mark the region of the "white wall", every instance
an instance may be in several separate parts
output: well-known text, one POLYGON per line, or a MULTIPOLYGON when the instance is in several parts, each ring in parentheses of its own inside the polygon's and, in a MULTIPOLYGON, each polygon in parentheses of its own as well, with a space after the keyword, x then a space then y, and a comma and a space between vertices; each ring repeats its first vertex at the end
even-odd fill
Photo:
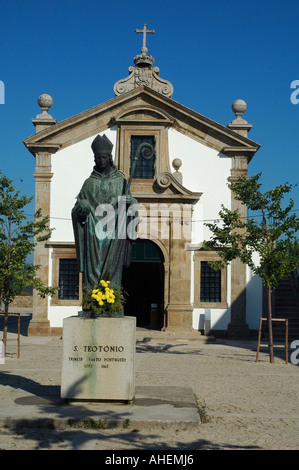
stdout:
MULTIPOLYGON (((193 242, 198 243, 208 237, 209 231, 203 224, 203 220, 209 220, 216 219, 222 203, 230 209, 230 191, 227 186, 231 162, 230 158, 225 156, 182 134, 175 130, 169 129, 169 146, 170 164, 174 158, 180 158, 183 163, 180 169, 183 175, 183 186, 192 191, 204 193, 199 202, 195 205, 193 242)), ((50 213, 51 227, 55 229, 51 237, 51 241, 73 241, 73 232, 71 220, 71 211, 75 203, 76 198, 85 180, 91 174, 94 164, 91 144, 95 135, 53 154, 52 159, 51 204, 50 213)), ((113 158, 115 154, 117 128, 113 127, 104 132, 114 145, 113 150, 113 158)))
MULTIPOLYGON (((170 166, 174 158, 180 158, 183 164, 179 170, 183 176, 183 186, 192 191, 204 193, 194 207, 193 222, 192 243, 197 244, 209 238, 210 231, 204 224, 204 222, 212 222, 217 219, 222 204, 229 209, 231 208, 231 192, 227 186, 231 168, 231 159, 220 153, 184 135, 173 129, 169 129, 169 148, 170 166)), ((211 328, 219 330, 226 330, 230 319, 230 307, 226 309, 211 309, 211 328)), ((193 328, 204 330, 205 309, 195 308, 193 312, 193 328)), ((191 281, 191 290, 190 297, 191 305, 194 301, 194 267, 192 262, 191 281)), ((228 267, 228 279, 227 288, 228 302, 230 306, 230 294, 231 289, 230 276, 230 267, 228 267)))
POLYGON ((48 318, 50 322, 50 326, 53 327, 63 327, 63 319, 72 316, 76 316, 78 315, 78 311, 82 310, 81 306, 49 306, 48 311, 48 318))
MULTIPOLYGON (((70 242, 74 241, 73 229, 71 218, 71 211, 76 201, 76 198, 86 178, 90 176, 94 166, 94 156, 91 148, 91 144, 97 134, 80 142, 70 146, 52 155, 52 169, 53 175, 51 185, 50 227, 55 229, 52 234, 51 241, 66 242, 70 242)), ((62 327, 64 318, 75 315, 81 310, 81 306, 51 306, 49 296, 48 305, 48 317, 51 327, 62 327)), ((115 153, 117 129, 112 127, 99 135, 105 134, 113 144, 113 158, 115 157, 115 153)), ((49 251, 49 279, 52 279, 51 249, 49 251)))
MULTIPOLYGON (((81 306, 55 306, 51 305, 51 298, 52 297, 48 296, 48 318, 51 327, 63 327, 63 319, 70 316, 77 315, 78 311, 82 310, 81 306)), ((51 247, 49 250, 49 279, 52 280, 52 256, 53 250, 51 247)), ((55 285, 51 287, 56 287, 55 285)))
MULTIPOLYGON (((211 323, 210 328, 217 330, 226 330, 230 321, 231 315, 230 317, 231 311, 230 307, 231 303, 231 267, 232 266, 228 265, 227 270, 227 296, 228 308, 216 308, 210 309, 210 317, 211 323)), ((193 327, 197 330, 204 330, 204 325, 206 309, 202 308, 195 308, 193 312, 193 327)))
POLYGON ((205 227, 203 221, 212 221, 217 218, 222 204, 229 209, 231 208, 231 193, 227 185, 230 174, 231 166, 231 158, 224 155, 186 136, 171 128, 168 135, 169 141, 169 156, 171 165, 174 158, 179 158, 183 161, 180 170, 183 176, 183 186, 194 192, 201 192, 203 193, 200 199, 196 204, 194 208, 193 225, 194 229, 192 239, 192 243, 199 243, 209 238, 209 229, 205 227))
MULTIPOLYGON (((86 178, 90 177, 94 164, 94 156, 91 148, 91 144, 97 134, 80 142, 66 148, 52 155, 52 169, 53 175, 51 185, 50 226, 55 229, 52 234, 51 241, 64 241, 69 242, 74 240, 71 216, 71 211, 76 201, 76 198, 86 178)), ((113 144, 113 157, 115 156, 116 138, 117 132, 117 128, 111 128, 104 132, 113 144)))
MULTIPOLYGON (((192 243, 199 243, 209 238, 209 230, 204 225, 204 221, 212 221, 217 218, 222 203, 227 208, 231 208, 231 194, 227 185, 231 167, 231 159, 173 129, 169 129, 169 153, 171 166, 173 158, 179 158, 183 161, 180 170, 183 175, 183 186, 192 191, 203 193, 200 200, 195 206, 193 221, 192 243)), ((74 240, 71 218, 71 212, 83 183, 92 171, 94 164, 91 144, 96 135, 77 143, 58 152, 52 156, 52 168, 53 176, 51 184, 51 202, 50 219, 51 227, 55 229, 51 237, 51 241, 69 242, 74 240)), ((256 328, 260 316, 261 294, 261 283, 259 278, 255 277, 248 270, 247 303, 247 322, 250 328, 256 328)), ((82 307, 62 307, 50 306, 49 300, 49 318, 51 326, 61 327, 63 318, 76 314, 82 307)), ((230 309, 211 309, 211 328, 225 330, 230 320, 230 309)), ((193 318, 193 328, 198 329, 203 329, 203 325, 205 309, 194 309, 193 318)), ((115 154, 117 128, 111 128, 104 132, 113 144, 113 157, 115 154)), ((194 282, 193 264, 191 274, 191 286, 190 299, 192 304, 194 300, 193 286, 194 282)), ((228 272, 228 300, 230 306, 230 266, 228 272)), ((49 251, 49 264, 51 272, 51 255, 49 251)))

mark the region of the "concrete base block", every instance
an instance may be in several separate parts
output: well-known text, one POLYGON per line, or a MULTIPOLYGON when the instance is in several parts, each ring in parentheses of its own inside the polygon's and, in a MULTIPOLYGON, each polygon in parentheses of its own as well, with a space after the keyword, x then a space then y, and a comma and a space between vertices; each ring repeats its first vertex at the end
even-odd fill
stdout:
POLYGON ((134 397, 135 389, 135 362, 136 340, 136 317, 108 318, 88 318, 73 316, 63 320, 63 357, 61 391, 61 398, 77 400, 131 401, 134 397))

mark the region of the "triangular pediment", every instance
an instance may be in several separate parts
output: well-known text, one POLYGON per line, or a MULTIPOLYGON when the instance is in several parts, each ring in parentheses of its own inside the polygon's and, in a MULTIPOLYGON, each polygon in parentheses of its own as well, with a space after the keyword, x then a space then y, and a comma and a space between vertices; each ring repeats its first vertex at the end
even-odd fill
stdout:
POLYGON ((161 94, 156 91, 145 86, 141 86, 129 92, 107 101, 67 119, 53 124, 28 138, 23 141, 26 147, 34 154, 42 149, 52 153, 76 143, 125 121, 133 123, 137 121, 164 123, 167 127, 172 127, 178 131, 203 144, 227 155, 232 155, 236 152, 244 152, 250 159, 258 149, 260 145, 229 128, 220 124, 161 94))

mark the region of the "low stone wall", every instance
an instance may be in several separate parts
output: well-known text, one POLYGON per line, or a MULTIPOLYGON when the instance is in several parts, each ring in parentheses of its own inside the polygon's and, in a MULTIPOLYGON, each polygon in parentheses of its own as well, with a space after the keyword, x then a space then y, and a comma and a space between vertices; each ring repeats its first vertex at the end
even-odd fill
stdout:
POLYGON ((10 305, 10 309, 11 311, 15 308, 32 308, 33 304, 33 297, 30 295, 18 295, 20 296, 16 296, 14 300, 10 305))

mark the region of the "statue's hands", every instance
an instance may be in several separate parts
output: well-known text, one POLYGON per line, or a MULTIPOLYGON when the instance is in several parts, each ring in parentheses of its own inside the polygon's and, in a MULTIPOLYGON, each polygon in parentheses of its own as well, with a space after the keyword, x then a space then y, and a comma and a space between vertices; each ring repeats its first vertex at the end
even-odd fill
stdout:
POLYGON ((90 206, 88 201, 84 199, 77 202, 77 212, 78 216, 81 221, 85 221, 90 211, 90 206))
POLYGON ((117 198, 112 199, 109 203, 112 207, 116 210, 125 205, 127 207, 133 204, 137 204, 137 201, 130 195, 123 195, 117 198))
POLYGON ((126 205, 129 206, 133 204, 135 204, 138 202, 130 195, 126 195, 126 205))

